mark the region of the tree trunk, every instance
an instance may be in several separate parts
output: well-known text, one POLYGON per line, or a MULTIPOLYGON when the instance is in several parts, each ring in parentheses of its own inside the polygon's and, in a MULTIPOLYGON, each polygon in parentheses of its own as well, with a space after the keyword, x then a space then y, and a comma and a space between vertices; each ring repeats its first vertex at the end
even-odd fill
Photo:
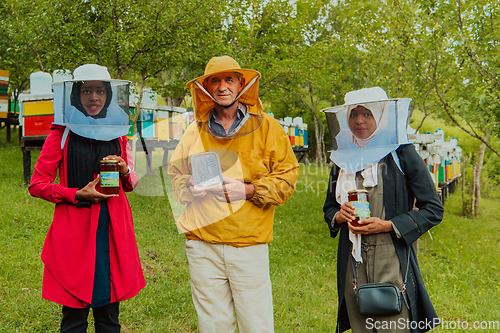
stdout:
POLYGON ((412 102, 410 105, 409 111, 409 115, 407 120, 407 124, 405 125, 409 126, 411 118, 412 117, 415 106, 414 102, 413 104, 412 102))
POLYGON ((304 106, 306 108, 310 111, 313 118, 313 123, 315 131, 316 147, 316 164, 319 165, 325 161, 326 163, 326 157, 324 143, 324 127, 317 114, 317 107, 314 101, 314 97, 312 85, 309 82, 308 86, 309 92, 309 96, 311 101, 309 105, 303 98, 303 97, 293 91, 287 87, 281 87, 286 91, 298 97, 298 98, 304 106))
POLYGON ((317 114, 317 108, 314 102, 314 98, 312 86, 313 85, 309 84, 309 91, 311 103, 310 111, 313 117, 313 122, 315 131, 316 147, 316 163, 319 167, 325 160, 326 163, 326 157, 324 143, 324 127, 317 114))
POLYGON ((143 92, 143 91, 145 84, 145 78, 143 77, 141 81, 141 83, 139 91, 139 96, 137 104, 135 108, 135 113, 132 118, 133 133, 132 142, 131 153, 134 166, 136 166, 137 141, 138 140, 137 129, 137 122, 139 117, 140 111, 140 106, 142 102, 143 92))
MULTIPOLYGON (((481 193, 480 177, 483 164, 486 147, 486 143, 482 143, 477 151, 475 164, 476 162, 475 172, 473 175, 474 189, 475 191, 474 196, 475 200, 474 201, 474 205, 475 209, 474 216, 477 215, 477 209, 479 205, 481 197, 480 191, 481 193)), ((484 137, 485 141, 487 141, 490 134, 486 131, 484 137)))
POLYGON ((466 163, 466 159, 465 156, 462 155, 461 159, 462 171, 461 178, 462 176, 462 212, 463 216, 466 216, 467 214, 467 204, 465 194, 466 183, 465 178, 466 163))
POLYGON ((306 153, 304 157, 304 164, 307 166, 311 164, 308 158, 307 153, 306 153))
POLYGON ((172 98, 168 98, 170 97, 166 98, 165 97, 165 101, 167 106, 178 107, 181 105, 184 99, 184 97, 172 98))
MULTIPOLYGON (((476 183, 473 178, 473 180, 472 181, 471 201, 471 213, 474 217, 475 215, 475 200, 476 188, 475 190, 476 183)), ((472 170, 473 177, 474 178, 475 173, 476 175, 476 163, 474 162, 472 166, 473 166, 473 172, 472 170)))
POLYGON ((313 121, 315 131, 316 147, 316 164, 319 165, 323 163, 324 159, 323 146, 324 146, 323 137, 323 130, 322 125, 323 125, 319 120, 317 115, 315 111, 311 110, 311 111, 313 118, 314 123, 313 121))

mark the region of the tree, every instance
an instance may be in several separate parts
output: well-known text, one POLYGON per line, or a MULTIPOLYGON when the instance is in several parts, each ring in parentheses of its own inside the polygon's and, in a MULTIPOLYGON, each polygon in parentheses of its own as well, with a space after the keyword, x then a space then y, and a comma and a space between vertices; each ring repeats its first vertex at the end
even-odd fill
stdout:
POLYGON ((73 69, 84 63, 96 63, 108 67, 114 78, 135 77, 145 71, 148 78, 167 68, 179 66, 179 63, 190 63, 199 56, 191 51, 202 42, 208 41, 210 36, 221 24, 214 24, 211 18, 219 9, 219 3, 214 1, 186 0, 180 2, 157 0, 142 2, 130 0, 119 0, 91 2, 83 0, 78 1, 6 0, 10 15, 9 24, 21 42, 34 52, 40 69, 47 71, 60 68, 73 69))
MULTIPOLYGON (((65 0, 49 1, 42 0, 24 1, 7 0, 6 6, 11 16, 8 24, 12 31, 12 35, 18 36, 18 44, 23 46, 23 50, 33 50, 28 56, 35 59, 40 69, 46 71, 62 68, 73 69, 84 63, 97 63, 107 67, 113 77, 119 79, 124 78, 134 79, 139 85, 140 100, 142 97, 142 91, 151 79, 164 75, 173 69, 191 68, 200 66, 198 52, 202 45, 209 45, 206 49, 211 49, 212 42, 210 38, 221 26, 212 20, 219 9, 220 3, 215 1, 185 0, 180 2, 157 0, 142 2, 130 0, 119 0, 91 2, 83 0, 70 2, 65 0), (32 18, 26 22, 25 17, 32 18)), ((185 93, 183 76, 173 75, 164 79, 169 85, 158 84, 166 94, 171 93, 176 97, 185 93)), ((21 48, 17 48, 15 53, 19 57, 21 48)), ((31 71, 33 67, 26 67, 25 71, 31 71)), ((133 122, 137 121, 138 111, 133 122)))
POLYGON ((324 132, 324 116, 319 112, 322 107, 330 106, 333 91, 338 96, 341 80, 337 64, 342 64, 342 43, 331 20, 337 13, 334 2, 301 0, 291 3, 287 1, 280 0, 276 1, 264 1, 240 2, 240 6, 228 8, 227 21, 227 42, 236 58, 247 66, 257 69, 262 73, 260 96, 270 103, 274 114, 284 116, 300 116, 312 120, 314 126, 316 159, 317 164, 325 163, 324 132))
MULTIPOLYGON (((17 107, 18 96, 29 87, 29 78, 31 72, 37 70, 36 54, 19 36, 10 19, 12 13, 12 9, 7 2, 0 4, 0 30, 4 32, 0 36, 0 69, 9 70, 9 85, 14 97, 14 106, 17 107)), ((19 112, 19 110, 12 110, 15 112, 19 112)))
POLYGON ((495 33, 500 26, 500 21, 497 14, 500 8, 496 2, 472 1, 464 2, 460 0, 452 3, 444 2, 435 2, 431 7, 427 1, 419 2, 420 8, 419 13, 427 15, 418 15, 417 24, 429 32, 426 37, 422 34, 416 37, 419 47, 428 55, 430 62, 428 78, 446 116, 457 126, 472 137, 481 141, 474 163, 472 202, 472 212, 475 213, 480 199, 480 178, 486 146, 499 157, 500 153, 492 146, 489 140, 500 132, 497 125, 500 118, 500 99, 498 75, 499 74, 498 39, 495 33))
MULTIPOLYGON (((500 113, 500 105, 498 83, 499 65, 497 32, 500 24, 498 17, 499 5, 493 1, 436 1, 420 0, 367 2, 362 0, 341 2, 346 7, 345 14, 350 16, 353 23, 349 35, 357 40, 357 44, 365 56, 368 73, 374 73, 378 75, 369 79, 370 83, 385 85, 392 96, 413 98, 414 105, 422 110, 426 116, 433 113, 450 120, 470 136, 479 140, 496 154, 500 156, 498 152, 490 142, 498 133, 498 124, 500 113)), ((475 163, 476 168, 475 177, 479 177, 484 153, 479 149, 475 163)), ((473 190, 477 198, 473 201, 478 203, 479 185, 479 178, 472 182, 478 186, 473 190)))

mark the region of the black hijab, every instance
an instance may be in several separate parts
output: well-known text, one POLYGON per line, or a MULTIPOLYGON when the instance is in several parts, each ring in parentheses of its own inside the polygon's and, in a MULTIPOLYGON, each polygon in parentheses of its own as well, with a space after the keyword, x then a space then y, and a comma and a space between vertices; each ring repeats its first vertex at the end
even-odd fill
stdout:
POLYGON ((110 83, 105 81, 102 81, 105 87, 107 95, 105 104, 103 108, 97 115, 93 116, 89 115, 84 108, 81 102, 80 95, 80 91, 84 81, 78 81, 73 83, 70 98, 71 105, 78 109, 80 111, 86 116, 89 116, 95 119, 101 118, 105 118, 107 114, 107 109, 111 101, 112 97, 112 91, 110 83))

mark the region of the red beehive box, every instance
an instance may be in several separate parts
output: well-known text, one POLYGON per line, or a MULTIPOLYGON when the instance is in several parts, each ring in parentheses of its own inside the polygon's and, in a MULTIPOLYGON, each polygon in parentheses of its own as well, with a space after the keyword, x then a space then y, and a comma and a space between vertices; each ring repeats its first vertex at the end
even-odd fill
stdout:
POLYGON ((32 116, 24 118, 24 136, 48 135, 50 132, 50 126, 54 120, 54 115, 45 115, 43 116, 32 116))

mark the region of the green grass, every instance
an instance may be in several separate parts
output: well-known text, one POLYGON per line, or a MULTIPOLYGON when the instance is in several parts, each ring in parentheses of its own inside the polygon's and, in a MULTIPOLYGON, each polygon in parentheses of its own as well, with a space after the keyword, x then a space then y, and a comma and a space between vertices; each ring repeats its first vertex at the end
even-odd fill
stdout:
POLYGON ((500 225, 498 218, 500 211, 499 200, 483 199, 481 203, 480 215, 474 219, 460 217, 461 207, 461 196, 456 192, 445 204, 445 219, 439 226, 431 230, 434 241, 426 234, 422 241, 420 249, 419 258, 424 278, 436 309, 442 318, 450 321, 465 320, 471 323, 475 321, 500 321, 500 258, 500 236, 498 232, 500 225))
MULTIPOLYGON (((276 332, 334 332, 337 309, 336 268, 337 239, 331 239, 323 218, 322 209, 329 170, 325 168, 302 167, 297 191, 285 205, 276 209, 274 232, 274 240, 270 245, 270 265, 273 288, 276 332)), ((500 200, 482 200, 480 214, 476 219, 460 218, 461 202, 459 191, 447 200, 444 222, 432 230, 432 240, 428 233, 421 238, 419 256, 422 274, 438 314, 445 320, 479 321, 500 320, 499 228, 500 200)), ((53 204, 30 196, 23 184, 22 155, 16 137, 10 145, 5 143, 5 130, 0 130, 0 203, 2 207, 0 214, 0 332, 57 332, 61 318, 60 305, 41 299, 43 267, 40 255, 46 233, 52 220, 53 204)), ((184 249, 184 236, 177 231, 168 199, 164 196, 160 173, 154 164, 154 173, 142 177, 142 183, 136 192, 128 195, 134 216, 138 246, 147 285, 136 297, 122 303, 120 317, 124 332, 197 332, 197 317, 191 300, 188 267, 184 249)), ((137 169, 144 170, 145 161, 140 157, 137 162, 137 169)), ((460 330, 437 329, 438 332, 456 332, 460 330)), ((39 153, 34 152, 33 165, 39 153)))

